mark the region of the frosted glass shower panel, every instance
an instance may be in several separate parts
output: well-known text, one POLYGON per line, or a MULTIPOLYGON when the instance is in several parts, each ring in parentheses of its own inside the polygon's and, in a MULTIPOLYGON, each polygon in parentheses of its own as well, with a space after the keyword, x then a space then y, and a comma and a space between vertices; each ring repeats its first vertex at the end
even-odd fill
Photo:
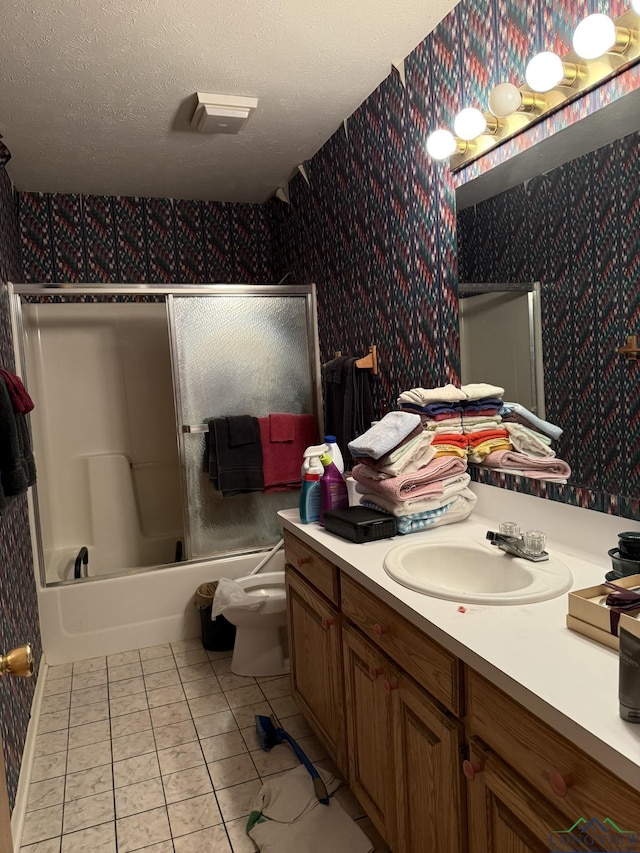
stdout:
POLYGON ((186 482, 189 536, 187 546, 193 558, 258 548, 277 541, 280 530, 276 517, 277 510, 298 505, 298 492, 254 493, 222 497, 203 470, 205 433, 203 425, 207 419, 238 415, 263 417, 275 412, 316 413, 312 361, 315 346, 310 318, 310 295, 242 295, 172 297, 169 307, 173 328, 174 367, 181 448, 186 482))

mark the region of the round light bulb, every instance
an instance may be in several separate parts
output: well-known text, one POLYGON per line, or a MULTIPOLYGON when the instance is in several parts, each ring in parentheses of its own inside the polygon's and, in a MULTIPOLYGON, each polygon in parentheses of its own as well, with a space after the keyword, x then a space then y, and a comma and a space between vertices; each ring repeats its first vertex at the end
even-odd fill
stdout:
POLYGON ((460 111, 454 119, 454 132, 460 138, 466 140, 472 140, 479 136, 486 130, 487 124, 485 117, 477 108, 467 108, 460 111))
POLYGON ((564 70, 562 61, 557 55, 551 52, 542 52, 533 57, 527 65, 525 74, 527 83, 532 90, 538 92, 548 92, 560 83, 564 76, 564 70))
POLYGON ((455 139, 452 133, 445 129, 440 129, 431 133, 427 139, 426 145, 428 154, 433 158, 437 160, 442 160, 448 158, 455 152, 457 147, 455 139))
POLYGON ((495 87, 491 92, 489 96, 489 110, 496 118, 506 118, 518 110, 522 103, 522 96, 518 87, 511 83, 502 83, 495 87))
POLYGON ((596 59, 608 51, 616 44, 616 32, 613 20, 605 14, 596 13, 588 16, 579 23, 573 35, 573 47, 575 52, 584 59, 596 59))
POLYGON ((640 0, 631 0, 631 6, 634 12, 638 15, 640 15, 640 0))

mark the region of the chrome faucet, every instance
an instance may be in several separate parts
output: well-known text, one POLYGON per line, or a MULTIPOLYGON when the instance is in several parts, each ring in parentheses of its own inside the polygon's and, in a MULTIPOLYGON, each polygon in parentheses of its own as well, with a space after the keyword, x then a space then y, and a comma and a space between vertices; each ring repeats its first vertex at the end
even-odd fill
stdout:
POLYGON ((486 539, 490 540, 492 545, 496 546, 505 552, 527 560, 537 562, 549 560, 549 554, 544 549, 535 553, 525 545, 525 535, 515 536, 511 536, 491 531, 487 531, 486 539))

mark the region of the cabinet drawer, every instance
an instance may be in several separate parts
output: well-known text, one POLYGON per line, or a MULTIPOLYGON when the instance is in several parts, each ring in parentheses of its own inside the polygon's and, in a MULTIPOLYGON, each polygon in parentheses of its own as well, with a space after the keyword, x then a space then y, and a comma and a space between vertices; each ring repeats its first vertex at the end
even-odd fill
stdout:
POLYGON ((479 736, 549 801, 571 819, 611 818, 622 830, 640 830, 640 793, 627 785, 507 695, 467 667, 465 696, 470 734, 479 736))
POLYGON ((286 530, 283 533, 285 544, 285 559, 292 566, 313 586, 338 606, 340 600, 338 570, 336 566, 326 560, 286 530))
POLYGON ((461 666, 457 658, 449 653, 388 606, 372 595, 346 575, 342 574, 341 581, 342 612, 355 624, 394 661, 446 707, 459 717, 462 712, 461 679, 461 666))

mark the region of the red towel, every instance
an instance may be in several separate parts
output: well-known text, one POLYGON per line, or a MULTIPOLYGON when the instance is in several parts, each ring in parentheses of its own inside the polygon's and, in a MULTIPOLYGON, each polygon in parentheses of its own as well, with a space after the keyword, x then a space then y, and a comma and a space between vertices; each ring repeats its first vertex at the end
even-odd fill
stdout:
MULTIPOLYGON (((304 451, 307 446, 319 444, 317 425, 314 415, 279 414, 276 419, 287 419, 293 430, 293 440, 281 439, 273 440, 273 416, 258 418, 260 430, 263 460, 264 492, 292 490, 299 488, 301 483, 301 469, 304 451)), ((276 428, 276 435, 284 434, 276 428)))
POLYGON ((25 414, 33 410, 34 405, 20 378, 16 375, 4 369, 0 368, 0 375, 4 379, 11 401, 14 412, 22 414, 25 414))
POLYGON ((270 438, 271 442, 291 442, 295 440, 296 424, 296 418, 301 416, 290 414, 269 414, 270 430, 270 438))

